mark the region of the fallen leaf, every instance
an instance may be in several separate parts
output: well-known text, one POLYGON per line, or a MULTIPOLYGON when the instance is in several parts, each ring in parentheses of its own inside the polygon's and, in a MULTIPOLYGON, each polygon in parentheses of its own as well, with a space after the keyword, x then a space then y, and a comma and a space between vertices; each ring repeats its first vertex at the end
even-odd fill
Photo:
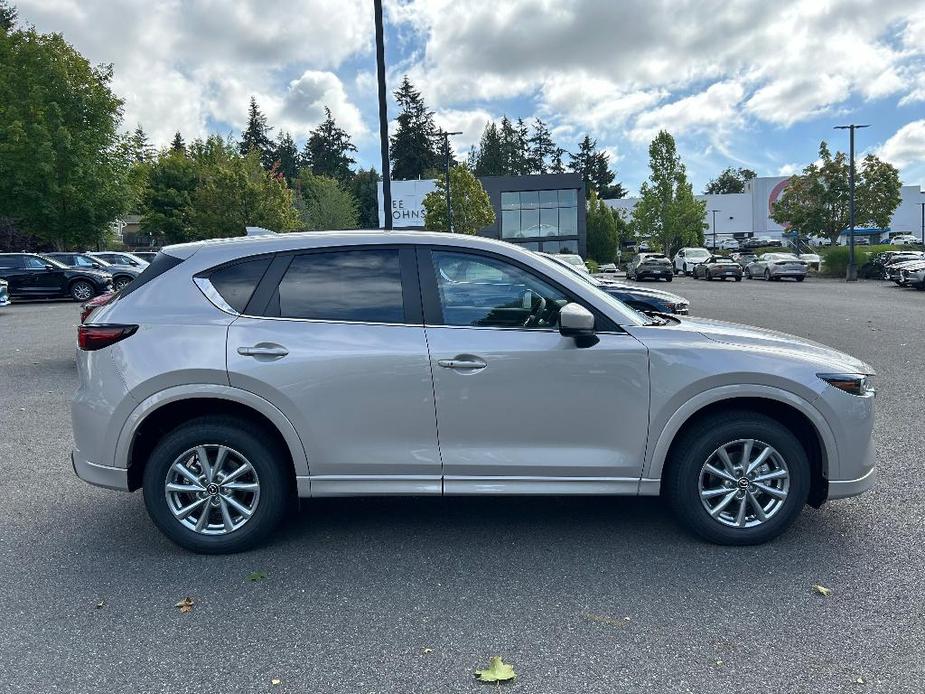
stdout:
POLYGON ((104 607, 106 603, 105 602, 104 600, 100 600, 96 605, 96 609, 100 609, 104 607))
POLYGON ((832 590, 819 584, 814 584, 812 587, 813 591, 825 597, 829 597, 832 593, 832 590))
POLYGON ((425 647, 422 652, 425 654, 429 654, 433 652, 434 651, 430 648, 425 647))
POLYGON ((864 684, 865 682, 866 681, 862 678, 864 677, 859 677, 854 681, 858 684, 864 684))
POLYGON ((191 612, 194 604, 194 600, 190 597, 186 597, 181 600, 175 605, 181 613, 185 614, 191 612))
POLYGON ((271 679, 271 683, 273 686, 277 686, 281 684, 281 679, 276 678, 272 678, 274 679, 271 679))
POLYGON ((504 662, 500 656, 494 656, 490 658, 490 664, 488 668, 483 670, 476 670, 474 674, 476 678, 483 682, 495 682, 510 681, 515 680, 517 676, 513 668, 510 664, 504 662))
POLYGON ((247 576, 247 580, 254 582, 265 580, 267 577, 266 571, 258 570, 251 573, 247 576))
POLYGON ((724 663, 724 661, 722 660, 715 660, 715 665, 718 666, 722 666, 724 663))

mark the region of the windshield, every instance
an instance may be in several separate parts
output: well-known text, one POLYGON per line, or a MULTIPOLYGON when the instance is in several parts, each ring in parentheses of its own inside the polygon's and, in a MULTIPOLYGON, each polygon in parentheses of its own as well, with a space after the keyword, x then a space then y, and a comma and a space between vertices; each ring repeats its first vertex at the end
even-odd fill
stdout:
POLYGON ((689 249, 684 253, 688 257, 706 257, 711 254, 706 249, 698 248, 693 249, 689 249))
POLYGON ((542 259, 553 264, 557 267, 564 268, 590 285, 597 291, 599 296, 616 309, 629 320, 625 321, 636 325, 647 324, 645 325, 660 324, 660 321, 656 321, 650 317, 626 305, 602 289, 605 285, 589 275, 582 272, 567 262, 562 255, 554 255, 543 253, 537 253, 542 259))

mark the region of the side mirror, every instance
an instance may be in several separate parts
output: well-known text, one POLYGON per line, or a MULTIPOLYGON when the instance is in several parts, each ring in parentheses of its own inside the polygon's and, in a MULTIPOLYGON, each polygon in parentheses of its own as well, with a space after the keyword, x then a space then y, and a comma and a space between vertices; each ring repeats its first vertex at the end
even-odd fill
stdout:
POLYGON ((559 326, 560 334, 567 337, 586 337, 593 336, 595 331, 594 326, 595 322, 594 315, 584 307, 576 303, 568 303, 560 309, 559 316, 559 326))

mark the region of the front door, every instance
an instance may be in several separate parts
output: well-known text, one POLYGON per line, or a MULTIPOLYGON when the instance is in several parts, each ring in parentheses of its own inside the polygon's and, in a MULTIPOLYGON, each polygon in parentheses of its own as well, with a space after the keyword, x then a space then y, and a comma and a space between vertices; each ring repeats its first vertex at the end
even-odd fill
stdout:
POLYGON ((43 296, 52 296, 64 293, 65 274, 63 268, 54 265, 45 259, 30 255, 24 258, 31 274, 27 281, 28 293, 43 296))
POLYGON ((552 281, 497 255, 436 248, 420 255, 427 335, 434 379, 440 448, 444 464, 445 493, 481 493, 634 492, 642 470, 648 422, 648 363, 646 347, 629 335, 616 331, 599 333, 596 345, 582 346, 557 330, 559 308, 576 299, 552 281))
MULTIPOLYGON (((439 494, 441 490, 441 467, 438 449, 431 374, 422 320, 413 249, 351 247, 296 254, 272 276, 280 262, 275 261, 255 295, 266 292, 267 281, 275 285, 265 308, 247 308, 261 316, 241 316, 230 326, 226 345, 230 385, 259 394, 282 410, 298 430, 308 456, 312 495, 357 494, 439 494)), ((221 277, 213 283, 222 286, 221 277)))

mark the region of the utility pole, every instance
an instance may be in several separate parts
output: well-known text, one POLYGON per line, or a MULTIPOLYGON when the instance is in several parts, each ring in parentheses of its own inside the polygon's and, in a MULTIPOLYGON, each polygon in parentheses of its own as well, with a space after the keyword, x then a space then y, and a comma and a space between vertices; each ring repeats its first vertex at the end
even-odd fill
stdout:
POLYGON ((449 137, 453 135, 458 135, 463 133, 460 131, 449 132, 441 130, 436 135, 443 137, 444 151, 445 156, 446 194, 448 232, 452 233, 453 229, 452 222, 451 198, 450 183, 450 171, 449 167, 450 161, 450 156, 449 137))
POLYGON ((713 244, 713 249, 714 253, 717 249, 716 230, 716 213, 721 210, 711 210, 712 214, 712 222, 713 244))
POLYGON ((855 156, 855 130, 871 126, 865 125, 849 124, 851 125, 835 126, 835 129, 849 130, 850 136, 850 155, 849 182, 850 200, 849 261, 847 269, 846 278, 846 282, 853 282, 857 281, 857 268, 855 256, 855 156))
POLYGON ((388 119, 384 46, 384 38, 382 4, 382 0, 374 0, 377 71, 378 87, 378 99, 383 193, 384 229, 392 230, 392 208, 388 129, 388 119))

